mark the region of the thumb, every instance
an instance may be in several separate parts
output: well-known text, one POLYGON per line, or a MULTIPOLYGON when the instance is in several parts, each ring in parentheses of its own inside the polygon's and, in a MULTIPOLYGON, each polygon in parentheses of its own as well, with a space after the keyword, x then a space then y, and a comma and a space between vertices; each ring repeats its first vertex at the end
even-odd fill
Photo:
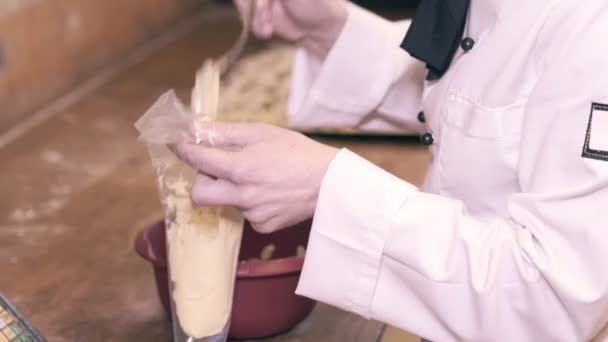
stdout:
POLYGON ((211 122, 203 122, 196 124, 193 128, 193 135, 201 143, 205 145, 222 148, 237 147, 241 147, 266 140, 274 135, 274 131, 273 126, 261 123, 236 123, 216 121, 211 122))
POLYGON ((255 13, 251 26, 254 32, 258 37, 266 39, 270 38, 272 35, 274 30, 274 26, 272 14, 272 0, 257 0, 254 4, 250 4, 251 8, 255 13))
POLYGON ((258 1, 256 0, 234 0, 234 4, 235 4, 237 8, 242 22, 246 22, 250 16, 250 10, 252 7, 251 3, 255 3, 258 1))

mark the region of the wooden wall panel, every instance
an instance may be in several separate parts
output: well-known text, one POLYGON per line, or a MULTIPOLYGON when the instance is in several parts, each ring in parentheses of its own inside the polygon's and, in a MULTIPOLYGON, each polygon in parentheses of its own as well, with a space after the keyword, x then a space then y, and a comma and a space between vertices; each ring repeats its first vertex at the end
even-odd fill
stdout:
POLYGON ((0 3, 0 133, 81 81, 89 77, 101 67, 112 64, 132 49, 186 16, 202 9, 207 1, 203 0, 83 0, 20 0, 17 4, 13 0, 0 3))

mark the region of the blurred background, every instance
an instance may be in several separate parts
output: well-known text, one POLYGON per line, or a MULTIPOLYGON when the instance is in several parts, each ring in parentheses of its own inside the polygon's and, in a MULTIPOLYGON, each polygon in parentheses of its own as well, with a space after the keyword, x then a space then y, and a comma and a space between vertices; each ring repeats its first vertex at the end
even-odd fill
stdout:
MULTIPOLYGON (((101 68, 120 61, 128 52, 150 40, 175 24, 208 6, 219 5, 230 6, 230 0, 150 0, 144 1, 126 0, 118 2, 95 0, 2 0, 0 4, 0 132, 5 130, 33 111, 50 102, 91 76, 101 68)), ((355 0, 354 2, 382 14, 393 17, 407 15, 418 3, 414 0, 355 0)))

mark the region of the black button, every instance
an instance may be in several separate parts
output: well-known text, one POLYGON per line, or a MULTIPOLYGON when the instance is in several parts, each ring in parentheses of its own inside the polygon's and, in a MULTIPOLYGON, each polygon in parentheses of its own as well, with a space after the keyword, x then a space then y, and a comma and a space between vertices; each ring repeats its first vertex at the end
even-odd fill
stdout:
POLYGON ((475 42, 472 38, 466 37, 468 38, 464 38, 461 42, 461 47, 465 52, 471 50, 475 44, 475 42))
POLYGON ((424 123, 426 122, 425 115, 423 111, 421 111, 420 113, 419 111, 417 118, 419 122, 424 123))
POLYGON ((425 133, 420 137, 420 141, 423 145, 427 145, 428 146, 434 143, 434 139, 431 133, 425 133))

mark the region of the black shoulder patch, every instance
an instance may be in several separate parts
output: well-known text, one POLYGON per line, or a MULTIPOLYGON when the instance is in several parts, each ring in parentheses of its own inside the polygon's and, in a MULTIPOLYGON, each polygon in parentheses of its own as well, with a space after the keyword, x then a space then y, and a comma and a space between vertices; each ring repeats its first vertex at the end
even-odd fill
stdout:
POLYGON ((583 151, 582 153, 582 157, 608 161, 608 104, 592 103, 583 151))

